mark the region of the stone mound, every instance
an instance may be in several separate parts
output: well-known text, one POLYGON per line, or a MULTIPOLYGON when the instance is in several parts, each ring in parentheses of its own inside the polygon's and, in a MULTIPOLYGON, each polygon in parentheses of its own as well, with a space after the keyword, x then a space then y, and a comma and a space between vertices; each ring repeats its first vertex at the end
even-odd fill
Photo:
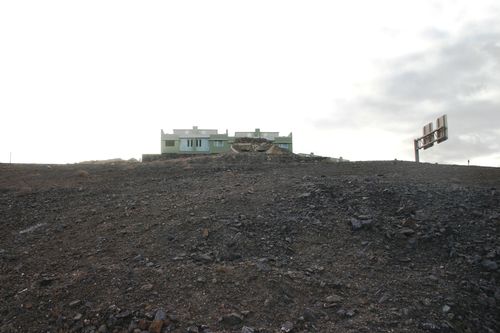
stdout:
POLYGON ((236 138, 234 142, 231 147, 232 151, 238 153, 249 153, 254 152, 272 154, 292 154, 287 150, 279 147, 273 143, 273 142, 263 138, 248 138, 236 138))

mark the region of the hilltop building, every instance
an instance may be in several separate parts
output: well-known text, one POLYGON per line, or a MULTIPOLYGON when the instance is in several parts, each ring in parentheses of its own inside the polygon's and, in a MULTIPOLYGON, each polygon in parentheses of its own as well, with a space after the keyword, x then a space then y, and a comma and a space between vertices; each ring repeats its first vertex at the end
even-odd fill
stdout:
POLYGON ((224 134, 219 134, 217 129, 199 129, 196 125, 191 129, 174 129, 172 134, 166 133, 161 129, 161 154, 212 154, 228 152, 232 151, 231 146, 237 138, 262 138, 272 142, 276 145, 291 152, 293 151, 293 147, 292 132, 287 136, 279 136, 279 132, 261 132, 258 128, 251 132, 235 132, 234 136, 229 136, 228 131, 224 134))

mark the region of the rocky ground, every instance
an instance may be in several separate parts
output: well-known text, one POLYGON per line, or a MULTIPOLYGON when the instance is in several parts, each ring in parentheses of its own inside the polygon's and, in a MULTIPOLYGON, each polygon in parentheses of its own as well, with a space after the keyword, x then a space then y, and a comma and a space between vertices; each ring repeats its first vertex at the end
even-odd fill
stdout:
POLYGON ((500 332, 500 240, 500 169, 422 164, 398 161, 342 163, 284 155, 235 154, 146 163, 51 165, 0 165, 0 332, 359 332, 500 332))

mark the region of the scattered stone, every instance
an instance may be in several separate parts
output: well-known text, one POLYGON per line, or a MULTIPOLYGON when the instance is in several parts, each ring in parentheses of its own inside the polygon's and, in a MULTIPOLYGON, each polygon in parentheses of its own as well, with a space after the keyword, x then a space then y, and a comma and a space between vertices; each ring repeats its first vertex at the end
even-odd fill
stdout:
POLYGON ((308 308, 307 308, 304 310, 303 317, 306 322, 316 322, 317 318, 316 319, 316 315, 312 309, 308 308))
POLYGON ((40 280, 39 284, 41 287, 49 286, 55 279, 54 277, 43 277, 41 281, 40 280))
POLYGON ((123 310, 125 311, 122 311, 115 315, 116 318, 119 319, 127 318, 127 317, 131 316, 132 313, 128 310, 123 310))
POLYGON ((158 320, 163 321, 166 319, 166 313, 164 309, 161 308, 157 310, 155 315, 154 320, 158 320))
POLYGON ((331 295, 327 297, 326 297, 325 301, 330 304, 333 303, 338 303, 342 301, 344 299, 340 296, 336 295, 331 295))
POLYGON ((355 310, 354 310, 350 309, 352 310, 348 310, 345 312, 345 316, 351 318, 349 317, 353 317, 355 314, 355 310))
POLYGON ((337 315, 342 316, 340 317, 345 317, 349 318, 354 316, 355 314, 355 310, 350 310, 340 309, 337 311, 337 315))
POLYGON ((139 320, 138 325, 137 325, 139 329, 143 330, 147 330, 149 328, 150 324, 150 322, 144 319, 140 319, 142 320, 139 320))
POLYGON ((223 325, 230 326, 234 326, 238 325, 242 323, 243 319, 239 314, 235 313, 230 313, 230 314, 222 316, 219 320, 219 322, 223 325))
POLYGON ((152 333, 161 333, 162 328, 164 323, 163 320, 153 320, 149 328, 149 332, 152 333))
POLYGON ((155 315, 156 314, 150 311, 146 311, 144 314, 144 315, 146 318, 147 319, 151 321, 154 319, 155 315))
POLYGON ((368 228, 372 226, 372 222, 374 222, 370 219, 363 220, 355 218, 351 218, 350 220, 351 228, 353 231, 359 230, 364 228, 368 228))
POLYGON ((255 329, 251 327, 245 326, 244 325, 241 331, 241 333, 254 333, 255 331, 255 329))
POLYGON ((381 304, 388 300, 390 297, 389 293, 383 293, 383 295, 379 298, 378 303, 381 304))
POLYGON ((136 320, 132 320, 129 325, 128 328, 128 332, 132 332, 136 329, 138 329, 138 325, 136 320))
POLYGON ((271 269, 270 265, 267 264, 267 259, 264 258, 257 261, 256 266, 259 271, 263 272, 267 272, 271 271, 271 269))
POLYGON ((488 259, 486 259, 481 262, 482 267, 490 271, 496 271, 498 268, 498 266, 496 262, 488 259))
POLYGON ((169 320, 173 323, 175 323, 179 322, 179 320, 178 316, 174 313, 169 313, 167 316, 169 320))
POLYGON ((73 318, 73 320, 77 321, 81 319, 83 315, 81 313, 77 313, 73 318))
POLYGON ((193 325, 191 326, 189 326, 186 331, 188 333, 199 333, 198 327, 193 325))
POLYGON ((401 234, 408 237, 414 234, 416 232, 412 229, 410 228, 403 228, 398 232, 401 234))
POLYGON ((424 304, 426 306, 430 306, 431 304, 431 300, 428 298, 426 298, 422 300, 422 304, 424 304))
POLYGON ((75 307, 81 304, 81 301, 79 300, 75 300, 69 303, 70 308, 71 307, 75 307))
POLYGON ((428 331, 435 332, 441 332, 441 327, 433 323, 429 322, 426 322, 421 324, 421 328, 428 331))
POLYGON ((213 258, 208 254, 198 254, 193 256, 193 259, 197 261, 208 263, 213 261, 213 258))
POLYGON ((444 305, 442 308, 442 310, 444 313, 448 313, 451 309, 452 308, 448 305, 444 305))
POLYGON ((363 226, 362 221, 359 220, 354 218, 351 218, 350 221, 351 225, 351 229, 354 230, 358 230, 362 228, 363 226))
POLYGON ((145 291, 149 291, 153 289, 153 285, 149 283, 147 284, 145 284, 140 287, 141 290, 145 291))
POLYGON ((294 326, 292 322, 288 321, 287 321, 281 325, 281 331, 286 333, 294 331, 293 330, 294 326))
POLYGON ((108 333, 107 326, 104 324, 103 324, 100 326, 99 327, 97 331, 99 333, 108 333))

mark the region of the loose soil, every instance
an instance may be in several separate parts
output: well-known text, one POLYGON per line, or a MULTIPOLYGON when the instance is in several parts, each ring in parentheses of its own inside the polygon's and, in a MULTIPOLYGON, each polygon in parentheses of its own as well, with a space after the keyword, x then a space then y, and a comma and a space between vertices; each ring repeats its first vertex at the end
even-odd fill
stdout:
POLYGON ((500 332, 500 240, 500 168, 421 164, 397 161, 333 163, 326 160, 300 158, 293 155, 235 154, 142 163, 51 165, 0 165, 0 332, 407 332, 500 332))

